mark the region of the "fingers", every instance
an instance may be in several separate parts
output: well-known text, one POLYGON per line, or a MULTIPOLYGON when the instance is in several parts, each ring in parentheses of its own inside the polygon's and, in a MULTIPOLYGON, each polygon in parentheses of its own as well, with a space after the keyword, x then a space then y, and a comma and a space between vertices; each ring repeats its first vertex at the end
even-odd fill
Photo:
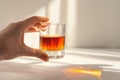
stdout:
MULTIPOLYGON (((32 21, 42 22, 46 22, 50 20, 46 17, 37 16, 33 16, 29 18, 24 21, 29 21, 27 22, 32 21)), ((33 22, 33 23, 34 23, 35 22, 33 22)))
POLYGON ((28 29, 24 32, 38 32, 39 30, 40 29, 36 27, 32 27, 28 29))
POLYGON ((49 25, 51 24, 48 22, 46 22, 48 23, 45 22, 41 23, 41 28, 44 28, 49 25))
MULTIPOLYGON (((49 20, 49 19, 45 17, 44 17, 35 16, 31 17, 23 21, 25 26, 26 27, 30 27, 35 25, 39 25, 39 23, 44 22, 48 22, 49 20)), ((40 25, 41 25, 41 24, 40 23, 40 25)))
POLYGON ((39 28, 44 28, 49 25, 51 24, 48 22, 40 22, 42 23, 38 23, 33 26, 35 26, 39 28))
POLYGON ((26 20, 22 21, 22 24, 23 25, 21 29, 24 30, 25 32, 32 32, 33 31, 33 32, 36 31, 36 29, 37 29, 38 32, 38 29, 45 27, 49 25, 49 23, 48 23, 49 19, 45 17, 34 16, 27 19, 26 20), (36 27, 36 28, 31 28, 31 27, 36 27), (39 28, 37 29, 37 28, 39 28), (30 28, 30 29, 29 29, 30 28))
POLYGON ((44 23, 38 23, 33 26, 35 27, 31 27, 25 30, 27 31, 24 32, 38 32, 40 30, 45 31, 47 26, 51 24, 47 22, 46 23, 42 22, 44 23))
POLYGON ((48 25, 49 27, 50 23, 41 23, 41 27, 40 30, 45 31, 47 28, 48 25))

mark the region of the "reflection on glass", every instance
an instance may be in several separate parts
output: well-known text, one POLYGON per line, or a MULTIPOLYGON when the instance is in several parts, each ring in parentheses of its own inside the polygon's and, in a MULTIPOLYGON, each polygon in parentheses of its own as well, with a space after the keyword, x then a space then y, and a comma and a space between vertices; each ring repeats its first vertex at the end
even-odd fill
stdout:
MULTIPOLYGON (((77 75, 83 75, 82 76, 83 77, 84 75, 84 78, 86 74, 87 75, 94 76, 100 80, 102 80, 101 76, 102 72, 102 69, 89 69, 81 67, 77 68, 79 67, 75 68, 77 67, 74 68, 74 67, 70 68, 66 68, 64 71, 65 75, 66 73, 66 76, 70 77, 73 77, 77 75)), ((79 77, 80 77, 80 76, 79 76, 79 77)))

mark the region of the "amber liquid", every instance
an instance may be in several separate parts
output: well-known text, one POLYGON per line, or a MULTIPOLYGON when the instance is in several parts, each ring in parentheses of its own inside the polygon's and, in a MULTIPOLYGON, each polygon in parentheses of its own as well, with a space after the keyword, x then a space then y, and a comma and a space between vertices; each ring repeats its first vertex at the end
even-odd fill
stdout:
POLYGON ((64 48, 65 40, 65 36, 41 36, 40 39, 40 47, 42 50, 53 51, 63 50, 64 48))

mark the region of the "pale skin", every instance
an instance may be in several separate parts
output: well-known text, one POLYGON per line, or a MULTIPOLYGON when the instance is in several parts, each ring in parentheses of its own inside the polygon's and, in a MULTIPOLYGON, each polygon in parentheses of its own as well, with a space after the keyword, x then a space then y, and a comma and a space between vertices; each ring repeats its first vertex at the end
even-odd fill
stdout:
POLYGON ((5 29, 0 32, 0 60, 7 60, 15 58, 22 56, 26 56, 35 57, 39 58, 44 61, 48 61, 49 59, 48 55, 40 50, 38 49, 34 49, 30 47, 27 46, 24 42, 24 33, 27 32, 32 32, 39 31, 39 27, 42 30, 44 30, 47 25, 49 25, 49 23, 47 23, 49 19, 45 17, 34 16, 29 18, 28 18, 22 21, 17 22, 9 24, 5 29), (43 24, 40 23, 45 23, 43 24))

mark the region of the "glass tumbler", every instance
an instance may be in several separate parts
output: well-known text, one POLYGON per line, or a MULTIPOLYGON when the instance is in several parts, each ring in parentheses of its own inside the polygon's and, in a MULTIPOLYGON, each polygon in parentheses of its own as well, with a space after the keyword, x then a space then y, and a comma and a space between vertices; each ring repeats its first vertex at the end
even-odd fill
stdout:
POLYGON ((51 24, 47 26, 45 31, 41 30, 40 31, 40 48, 42 51, 47 53, 50 59, 56 59, 64 57, 65 53, 65 23, 51 23, 51 24))

